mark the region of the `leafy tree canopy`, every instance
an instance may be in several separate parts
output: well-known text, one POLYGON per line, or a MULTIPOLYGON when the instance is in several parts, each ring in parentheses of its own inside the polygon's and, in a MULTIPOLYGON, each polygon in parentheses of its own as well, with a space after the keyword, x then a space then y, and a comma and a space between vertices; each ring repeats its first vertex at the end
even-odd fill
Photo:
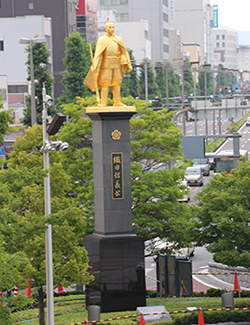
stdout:
POLYGON ((198 202, 196 206, 192 206, 192 212, 197 221, 196 230, 194 233, 197 240, 197 245, 205 245, 210 252, 214 253, 213 257, 215 261, 231 266, 239 266, 250 267, 250 245, 249 241, 250 231, 249 227, 250 213, 250 161, 241 161, 238 168, 233 170, 233 174, 230 174, 221 176, 217 175, 213 177, 206 187, 197 196, 198 202))
MULTIPOLYGON (((34 80, 36 80, 35 85, 36 108, 37 120, 37 124, 42 124, 43 97, 42 92, 43 85, 45 82, 46 94, 52 97, 52 87, 54 80, 49 70, 49 62, 50 52, 46 44, 42 43, 32 44, 33 61, 34 75, 34 80)), ((24 118, 23 123, 27 126, 31 126, 31 98, 29 94, 26 98, 26 107, 24 110, 24 118)), ((31 78, 30 73, 30 44, 24 49, 28 55, 26 64, 28 73, 28 82, 31 78)), ((54 116, 55 112, 55 108, 52 104, 48 110, 50 115, 54 116)), ((38 37, 37 35, 34 37, 38 37)))
POLYGON ((22 251, 31 263, 20 269, 25 279, 32 279, 32 286, 38 291, 39 309, 39 325, 44 325, 44 308, 43 287, 46 283, 45 238, 46 224, 52 224, 54 280, 54 284, 69 286, 71 282, 76 284, 87 283, 91 280, 87 272, 88 263, 87 252, 82 245, 86 232, 86 219, 84 210, 76 207, 71 197, 71 187, 69 183, 69 177, 63 169, 61 162, 61 152, 50 152, 51 201, 52 214, 48 217, 44 217, 44 178, 47 174, 43 169, 43 156, 38 147, 42 145, 42 126, 36 124, 33 128, 26 129, 24 137, 17 137, 14 147, 15 151, 10 155, 9 168, 0 172, 0 187, 4 189, 3 194, 5 198, 5 207, 8 212, 3 215, 1 222, 5 239, 4 248, 8 254, 15 254, 22 251))
MULTIPOLYGON (((178 168, 171 171, 164 170, 156 172, 145 172, 147 170, 177 159, 180 155, 180 131, 170 119, 173 113, 167 113, 167 110, 155 111, 146 107, 147 103, 141 100, 135 100, 131 97, 121 98, 125 104, 136 107, 137 113, 130 121, 131 145, 131 156, 132 198, 134 231, 143 237, 145 241, 157 237, 164 238, 184 245, 190 240, 186 235, 180 236, 181 229, 178 225, 178 219, 183 218, 180 222, 183 230, 190 226, 190 217, 187 205, 179 203, 177 199, 182 196, 181 190, 186 191, 177 184, 184 174, 178 168), (151 201, 155 198, 156 202, 151 201)), ((71 178, 72 192, 79 205, 83 206, 88 216, 88 231, 92 232, 94 228, 93 219, 93 178, 92 143, 92 122, 85 114, 86 106, 96 106, 95 97, 79 99, 78 103, 64 105, 64 113, 69 115, 71 123, 66 123, 59 136, 62 141, 70 142, 70 148, 63 156, 63 164, 71 178)))

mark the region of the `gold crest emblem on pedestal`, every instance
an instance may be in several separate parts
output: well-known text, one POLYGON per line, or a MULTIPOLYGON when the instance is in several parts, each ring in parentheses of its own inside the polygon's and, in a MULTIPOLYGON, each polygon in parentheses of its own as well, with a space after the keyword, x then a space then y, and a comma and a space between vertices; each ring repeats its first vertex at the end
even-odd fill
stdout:
POLYGON ((118 130, 114 130, 111 134, 112 139, 115 140, 120 140, 121 136, 121 132, 118 130))

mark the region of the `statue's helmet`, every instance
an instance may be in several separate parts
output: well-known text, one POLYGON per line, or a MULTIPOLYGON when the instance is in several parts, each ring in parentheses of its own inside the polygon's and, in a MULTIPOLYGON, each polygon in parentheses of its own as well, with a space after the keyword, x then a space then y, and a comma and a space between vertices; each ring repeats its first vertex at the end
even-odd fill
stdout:
POLYGON ((107 30, 107 27, 111 25, 115 26, 114 25, 114 23, 110 22, 109 21, 109 15, 107 18, 107 21, 105 25, 105 30, 107 30))

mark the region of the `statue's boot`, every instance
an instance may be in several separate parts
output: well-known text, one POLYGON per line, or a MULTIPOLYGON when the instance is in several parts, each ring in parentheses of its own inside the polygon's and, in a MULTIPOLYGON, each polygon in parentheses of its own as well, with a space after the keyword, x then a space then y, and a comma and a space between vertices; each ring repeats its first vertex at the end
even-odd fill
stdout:
POLYGON ((101 91, 101 103, 100 107, 107 107, 108 95, 109 89, 110 88, 106 86, 102 86, 101 91))
POLYGON ((125 104, 121 103, 120 98, 120 86, 114 86, 113 88, 113 92, 114 102, 113 106, 126 106, 125 104))

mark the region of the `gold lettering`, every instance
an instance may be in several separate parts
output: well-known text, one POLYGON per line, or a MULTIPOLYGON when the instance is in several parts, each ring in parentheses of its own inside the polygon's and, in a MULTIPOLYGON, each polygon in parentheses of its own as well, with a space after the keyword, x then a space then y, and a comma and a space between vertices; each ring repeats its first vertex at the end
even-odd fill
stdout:
POLYGON ((114 175, 115 178, 120 178, 121 176, 120 177, 120 172, 115 172, 114 175))
POLYGON ((115 192, 115 196, 120 196, 121 195, 120 190, 116 190, 115 192))
POLYGON ((121 163, 120 156, 114 156, 113 161, 115 163, 121 163))
POLYGON ((118 165, 115 165, 114 169, 115 167, 115 170, 119 170, 120 169, 120 165, 116 164, 118 165))
POLYGON ((116 190, 117 188, 121 188, 119 181, 120 180, 116 180, 115 186, 116 190))

